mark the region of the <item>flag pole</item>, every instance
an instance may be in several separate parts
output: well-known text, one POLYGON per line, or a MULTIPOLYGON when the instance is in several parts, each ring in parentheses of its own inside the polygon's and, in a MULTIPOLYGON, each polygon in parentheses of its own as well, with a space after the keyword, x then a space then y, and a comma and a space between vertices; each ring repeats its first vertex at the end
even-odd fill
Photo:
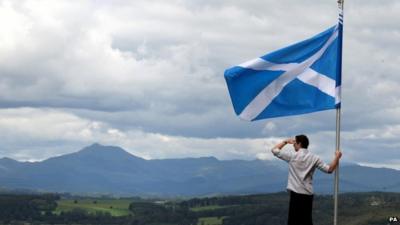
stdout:
MULTIPOLYGON (((343 28, 343 18, 344 4, 344 0, 338 0, 339 14, 339 23, 338 21, 339 29, 339 43, 338 50, 338 63, 339 85, 341 85, 342 63, 342 50, 343 28)), ((338 215, 338 203, 339 181, 339 161, 337 167, 335 171, 334 186, 334 216, 333 225, 337 225, 338 221, 337 219, 338 215)), ((340 136, 341 114, 341 104, 339 103, 336 108, 336 146, 335 151, 340 150, 340 136)), ((339 91, 339 97, 340 95, 340 89, 339 91)))
MULTIPOLYGON (((337 167, 335 171, 334 186, 334 220, 333 224, 336 225, 337 225, 338 207, 338 201, 339 183, 339 161, 337 167)), ((336 147, 335 151, 340 149, 340 118, 341 110, 342 109, 338 108, 336 110, 336 147)))

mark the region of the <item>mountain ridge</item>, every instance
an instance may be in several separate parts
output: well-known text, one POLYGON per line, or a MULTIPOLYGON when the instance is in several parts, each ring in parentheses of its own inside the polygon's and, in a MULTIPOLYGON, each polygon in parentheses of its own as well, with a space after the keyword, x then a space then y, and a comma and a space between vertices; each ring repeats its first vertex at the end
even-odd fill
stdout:
MULTIPOLYGON (((287 169, 286 163, 262 160, 220 160, 214 157, 171 159, 159 159, 147 160, 134 155, 117 146, 106 146, 95 143, 76 152, 51 158, 38 162, 32 163, 20 162, 7 158, 0 159, 0 182, 3 188, 28 189, 55 192, 88 193, 99 193, 128 196, 137 195, 168 196, 197 196, 215 194, 234 194, 265 193, 281 191, 286 189, 287 169)), ((400 180, 400 171, 387 168, 380 169, 351 164, 341 166, 341 191, 400 191, 399 183, 394 181, 400 180)), ((317 172, 315 176, 314 188, 317 193, 331 193, 333 176, 317 172)))

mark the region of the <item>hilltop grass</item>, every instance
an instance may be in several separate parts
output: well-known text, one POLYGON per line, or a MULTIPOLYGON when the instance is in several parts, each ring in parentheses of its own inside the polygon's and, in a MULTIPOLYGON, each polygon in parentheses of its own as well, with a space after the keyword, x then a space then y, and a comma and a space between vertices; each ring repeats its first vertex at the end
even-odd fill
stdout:
POLYGON ((129 210, 129 206, 132 200, 124 199, 80 199, 76 200, 61 200, 57 202, 57 207, 55 213, 59 214, 63 212, 71 211, 75 209, 80 209, 86 211, 90 213, 94 213, 98 212, 109 213, 113 216, 125 216, 131 214, 129 210))

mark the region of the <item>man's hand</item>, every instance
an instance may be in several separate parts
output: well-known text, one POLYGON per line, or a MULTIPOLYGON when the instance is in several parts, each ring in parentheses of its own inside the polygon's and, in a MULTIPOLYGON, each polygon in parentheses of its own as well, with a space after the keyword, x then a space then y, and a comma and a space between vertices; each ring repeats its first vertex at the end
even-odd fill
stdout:
POLYGON ((288 144, 294 144, 295 143, 295 139, 291 138, 287 139, 284 141, 288 144))
POLYGON ((332 173, 336 168, 342 155, 342 152, 340 150, 336 150, 335 154, 335 158, 334 159, 329 166, 328 173, 332 173))
POLYGON ((336 158, 340 159, 342 155, 342 152, 339 150, 338 150, 335 152, 336 158))

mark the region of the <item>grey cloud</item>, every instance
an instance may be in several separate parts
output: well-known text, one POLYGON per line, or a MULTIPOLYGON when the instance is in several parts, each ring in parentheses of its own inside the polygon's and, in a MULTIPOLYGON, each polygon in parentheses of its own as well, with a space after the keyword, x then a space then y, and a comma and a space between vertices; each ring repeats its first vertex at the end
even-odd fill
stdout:
MULTIPOLYGON (((220 41, 222 38, 228 41, 231 36, 236 41, 248 43, 248 38, 240 38, 238 31, 251 33, 253 49, 266 35, 257 35, 248 23, 231 17, 226 20, 226 24, 218 25, 212 17, 218 14, 216 9, 205 9, 200 12, 194 11, 192 15, 188 10, 177 6, 177 11, 182 10, 181 15, 189 19, 189 23, 177 20, 169 14, 164 15, 170 23, 176 22, 178 29, 169 23, 166 32, 160 31, 147 27, 140 34, 150 39, 149 43, 157 49, 149 50, 148 56, 137 60, 134 52, 130 56, 129 47, 125 58, 123 53, 119 55, 118 61, 103 64, 105 60, 114 60, 108 54, 112 47, 105 52, 93 50, 93 47, 107 47, 107 33, 95 32, 99 22, 94 18, 90 18, 88 23, 74 27, 78 19, 71 20, 59 17, 68 27, 54 27, 64 31, 64 35, 52 35, 52 29, 43 29, 41 24, 34 24, 35 29, 38 25, 40 30, 29 35, 37 39, 46 34, 45 42, 41 42, 24 64, 33 66, 24 72, 16 68, 19 78, 14 80, 19 86, 8 92, 14 97, 14 105, 18 106, 53 107, 62 107, 79 108, 104 111, 149 110, 159 110, 157 106, 161 108, 160 113, 166 113, 163 109, 170 108, 174 114, 187 113, 200 114, 209 108, 213 108, 221 104, 226 104, 226 92, 222 74, 224 68, 233 62, 239 62, 239 60, 220 60, 232 56, 245 58, 241 55, 250 55, 254 53, 243 53, 244 49, 252 49, 247 45, 220 41), (126 78, 130 72, 134 76, 149 76, 148 72, 162 74, 166 77, 154 76, 161 79, 142 83, 128 80, 127 84, 112 81, 109 77, 121 72, 126 78), (100 45, 91 46, 90 31, 106 37, 100 37, 100 45), (53 43, 62 48, 51 47, 45 48, 44 44, 53 43), (135 62, 140 68, 129 68, 129 62, 135 62), (152 71, 139 66, 142 65, 157 68, 152 71), (222 46, 230 45, 239 47, 231 49, 222 46), (199 41, 198 45, 191 44, 192 41, 199 41), (204 20, 196 16, 204 14, 204 20), (59 41, 66 38, 68 44, 59 41), (118 71, 120 65, 127 68, 118 71), (170 80, 164 78, 175 74, 170 80), (180 112, 175 112, 173 108, 179 108, 180 112), (15 90, 22 90, 15 96, 15 90), (47 64, 50 59, 55 64, 47 64), (220 62, 218 67, 212 62, 220 62), (227 23, 229 32, 225 32, 227 23), (230 20, 235 20, 231 26, 230 20), (203 53, 200 49, 207 49, 203 53), (159 42, 160 49, 156 48, 159 42), (71 33, 77 34, 75 38, 71 33)), ((243 17, 247 16, 241 7, 232 7, 228 6, 222 15, 233 13, 243 17)), ((118 55, 118 39, 113 42, 114 32, 121 32, 112 29, 110 36, 115 52, 110 52, 118 55)), ((254 25, 259 27, 269 23, 263 18, 255 21, 252 15, 254 25)), ((135 40, 135 33, 122 33, 126 39, 132 36, 135 40)), ((6 98, 3 105, 10 106, 13 99, 6 98)), ((85 19, 87 10, 82 10, 84 15, 78 14, 77 18, 85 19)), ((124 29, 134 27, 135 23, 128 22, 124 29)), ((141 20, 147 23, 149 18, 145 16, 141 20)), ((101 10, 95 11, 95 15, 102 15, 101 10)), ((152 23, 163 22, 154 18, 152 23)), ((6 87, 13 87, 9 83, 6 87)))
POLYGON ((105 121, 110 124, 112 124, 122 130, 127 131, 134 129, 139 129, 145 132, 153 132, 179 136, 192 137, 212 138, 219 137, 264 137, 260 135, 260 131, 264 125, 263 123, 251 123, 239 120, 234 114, 233 110, 228 107, 218 107, 220 108, 211 109, 207 112, 200 115, 197 115, 189 113, 179 113, 167 115, 161 114, 155 111, 144 111, 134 112, 130 111, 120 112, 100 112, 81 110, 72 110, 72 112, 84 118, 89 118, 101 121, 105 121))
MULTIPOLYGON (((62 2, 43 1, 38 4, 32 1, 16 1, 8 6, 2 1, 0 17, 1 21, 12 21, 12 26, 4 26, 0 39, 0 107, 4 109, 21 107, 54 108, 71 113, 88 121, 100 121, 124 132, 140 131, 174 136, 212 139, 217 137, 246 138, 281 137, 304 133, 317 137, 335 129, 335 110, 293 117, 277 118, 251 123, 240 121, 233 112, 223 76, 224 69, 311 36, 334 24, 337 16, 335 1, 234 1, 225 1, 136 1, 128 3, 124 1, 92 1, 62 2)), ((394 0, 380 2, 374 1, 357 0, 345 2, 345 34, 344 47, 342 128, 346 135, 368 131, 373 135, 387 132, 389 125, 400 124, 398 90, 400 81, 398 77, 400 58, 398 54, 399 29, 397 23, 400 4, 394 0)), ((376 156, 368 145, 363 145, 363 140, 351 142, 344 137, 343 145, 353 152, 358 148, 366 148, 370 155, 376 156)), ((386 146, 387 138, 374 139, 373 147, 389 149, 387 155, 393 158, 396 141, 390 146, 386 146)), ((373 158, 355 158, 355 160, 373 161, 373 158)), ((325 143, 325 139, 321 137, 320 143, 325 143)), ((72 146, 79 145, 70 140, 72 146)))

